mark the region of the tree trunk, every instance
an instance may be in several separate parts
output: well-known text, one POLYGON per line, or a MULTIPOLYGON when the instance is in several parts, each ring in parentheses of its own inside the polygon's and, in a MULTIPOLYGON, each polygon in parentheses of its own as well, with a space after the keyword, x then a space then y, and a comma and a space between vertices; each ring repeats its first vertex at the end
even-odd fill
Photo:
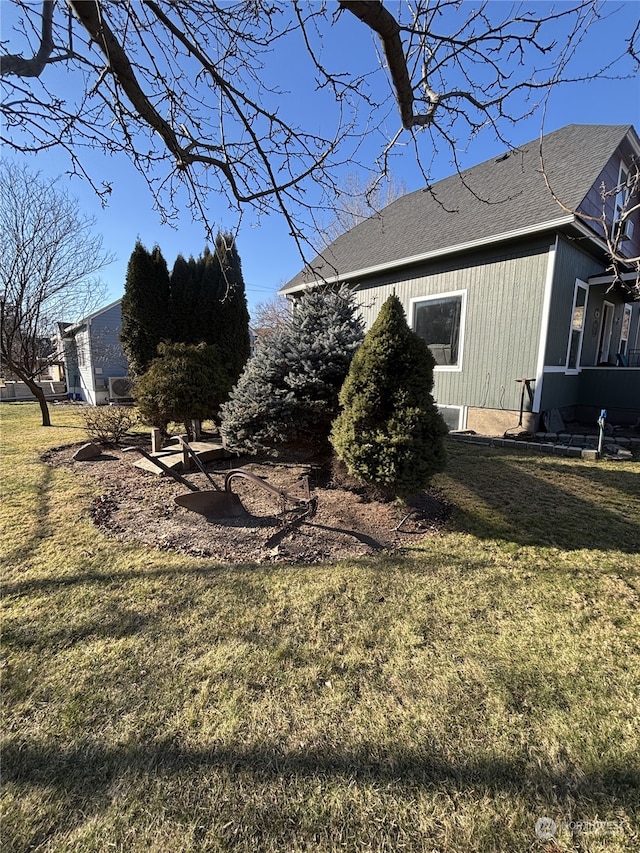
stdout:
POLYGON ((47 401, 46 400, 44 390, 34 382, 33 383, 27 382, 27 385, 34 394, 39 404, 42 417, 42 427, 51 427, 50 414, 47 401))
POLYGON ((11 362, 7 362, 9 367, 21 381, 23 381, 28 388, 32 393, 36 399, 40 407, 43 427, 50 427, 51 423, 50 414, 44 391, 35 380, 27 375, 22 371, 16 368, 16 365, 11 362))

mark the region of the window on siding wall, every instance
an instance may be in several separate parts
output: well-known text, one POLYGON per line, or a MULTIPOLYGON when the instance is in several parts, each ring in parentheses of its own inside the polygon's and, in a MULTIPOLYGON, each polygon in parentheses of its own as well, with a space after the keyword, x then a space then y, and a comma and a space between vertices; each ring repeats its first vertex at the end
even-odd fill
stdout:
POLYGON ((630 193, 630 176, 629 169, 622 161, 620 164, 614 214, 614 224, 618 222, 623 214, 626 210, 628 204, 630 193))
POLYGON ((621 327, 619 350, 620 355, 626 356, 628 352, 628 343, 630 330, 632 310, 630 305, 625 304, 623 308, 623 313, 621 327))
POLYGON ((413 306, 413 327, 415 332, 427 342, 434 356, 437 368, 460 369, 462 360, 462 333, 464 321, 466 291, 445 294, 412 300, 413 306))
POLYGON ((567 370, 576 370, 579 365, 584 330, 587 296, 587 287, 580 283, 576 282, 574 298, 570 336, 566 366, 567 370))

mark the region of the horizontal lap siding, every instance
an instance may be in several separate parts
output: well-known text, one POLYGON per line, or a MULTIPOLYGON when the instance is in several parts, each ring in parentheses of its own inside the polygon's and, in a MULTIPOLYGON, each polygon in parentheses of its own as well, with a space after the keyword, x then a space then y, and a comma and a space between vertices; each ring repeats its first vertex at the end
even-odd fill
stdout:
POLYGON ((379 279, 375 285, 362 286, 357 291, 367 329, 372 324, 386 298, 394 291, 402 302, 411 324, 410 302, 412 298, 463 290, 467 290, 467 299, 462 372, 436 371, 434 394, 439 404, 511 409, 518 409, 520 405, 520 387, 515 380, 521 377, 535 378, 549 245, 548 241, 538 242, 527 249, 499 255, 479 255, 404 271, 401 280, 379 279))
MULTIPOLYGON (((604 231, 599 222, 603 214, 603 207, 602 188, 604 187, 607 196, 604 203, 607 221, 611 222, 614 213, 615 199, 615 189, 618 185, 621 161, 630 169, 635 154, 626 139, 622 146, 609 161, 580 206, 580 212, 593 219, 587 223, 603 236, 604 231)), ((640 211, 634 209, 638 203, 637 195, 627 204, 627 209, 630 213, 630 218, 633 223, 633 234, 632 239, 623 241, 620 246, 620 250, 625 257, 636 257, 640 252, 640 211)))
MULTIPOLYGON (((602 217, 603 209, 602 186, 604 185, 607 192, 612 192, 617 185, 618 181, 621 157, 616 154, 608 163, 600 174, 580 206, 580 213, 592 218, 597 221, 590 224, 603 234, 603 229, 599 226, 598 221, 602 217)), ((613 195, 606 199, 606 208, 607 220, 612 220, 615 200, 613 195)))
POLYGON ((91 321, 91 337, 94 368, 101 368, 103 377, 116 376, 126 376, 128 372, 128 363, 123 351, 120 340, 121 324, 121 307, 119 303, 108 310, 97 315, 91 321))

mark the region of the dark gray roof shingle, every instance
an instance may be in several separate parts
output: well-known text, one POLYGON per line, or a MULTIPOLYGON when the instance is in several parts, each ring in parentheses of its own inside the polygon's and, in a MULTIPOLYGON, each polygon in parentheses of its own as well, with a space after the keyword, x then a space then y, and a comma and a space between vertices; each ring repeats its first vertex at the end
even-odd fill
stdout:
MULTIPOLYGON (((552 197, 541 174, 538 138, 503 157, 493 158, 434 184, 430 190, 422 189, 405 195, 340 237, 312 262, 311 270, 301 271, 280 292, 286 292, 318 279, 339 277, 345 281, 354 272, 390 264, 478 240, 488 239, 520 229, 532 228, 561 218, 567 215, 552 197)), ((628 125, 582 125, 572 124, 545 136, 543 147, 545 169, 555 193, 569 209, 577 209, 632 126, 628 125)))

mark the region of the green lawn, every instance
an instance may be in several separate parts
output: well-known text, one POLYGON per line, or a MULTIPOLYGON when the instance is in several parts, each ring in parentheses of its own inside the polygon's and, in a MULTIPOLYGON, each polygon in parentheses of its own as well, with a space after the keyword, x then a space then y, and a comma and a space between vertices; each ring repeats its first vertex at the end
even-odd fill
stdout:
POLYGON ((640 464, 557 459, 451 444, 449 470, 436 481, 455 509, 445 531, 400 556, 307 567, 232 566, 119 544, 93 528, 88 510, 96 488, 65 470, 49 469, 38 458, 48 447, 84 440, 76 409, 54 408, 52 429, 40 428, 35 405, 2 404, 3 656, 2 836, 4 850, 181 853, 207 851, 402 851, 474 853, 541 850, 619 853, 640 849, 639 685, 640 681, 640 464), (543 815, 557 821, 555 840, 538 839, 533 825, 543 815))

